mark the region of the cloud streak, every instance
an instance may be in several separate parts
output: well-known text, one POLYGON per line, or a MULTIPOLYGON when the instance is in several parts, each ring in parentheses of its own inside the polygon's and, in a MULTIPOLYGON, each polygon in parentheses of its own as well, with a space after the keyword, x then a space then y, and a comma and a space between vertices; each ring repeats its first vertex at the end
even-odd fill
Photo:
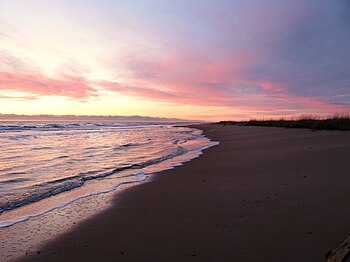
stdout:
POLYGON ((51 78, 38 74, 35 75, 26 73, 16 72, 0 72, 0 90, 23 92, 31 94, 43 96, 52 95, 62 96, 77 99, 83 99, 98 95, 97 94, 97 91, 93 88, 83 79, 78 77, 74 77, 66 75, 61 75, 59 79, 51 78))

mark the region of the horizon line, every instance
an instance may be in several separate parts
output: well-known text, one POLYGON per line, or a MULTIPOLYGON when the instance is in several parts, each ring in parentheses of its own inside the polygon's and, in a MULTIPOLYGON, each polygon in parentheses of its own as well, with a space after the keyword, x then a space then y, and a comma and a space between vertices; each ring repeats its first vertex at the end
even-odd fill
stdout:
POLYGON ((174 121, 197 122, 206 122, 203 120, 194 120, 178 118, 170 117, 149 116, 145 115, 86 115, 64 114, 8 114, 0 113, 0 121, 13 120, 29 120, 33 119, 38 120, 50 120, 50 118, 58 120, 58 119, 63 120, 77 120, 81 119, 82 120, 86 119, 101 120, 115 120, 115 119, 127 121, 129 120, 140 121, 174 121))

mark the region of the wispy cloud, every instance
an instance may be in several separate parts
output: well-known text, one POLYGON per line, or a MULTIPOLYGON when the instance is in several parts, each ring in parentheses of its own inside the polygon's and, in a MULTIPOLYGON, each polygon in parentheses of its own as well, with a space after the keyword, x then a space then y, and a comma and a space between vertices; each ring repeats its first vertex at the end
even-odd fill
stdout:
POLYGON ((0 72, 0 90, 16 91, 23 92, 36 95, 52 95, 63 96, 72 98, 77 99, 81 99, 86 98, 97 95, 97 91, 93 88, 82 78, 65 75, 61 75, 59 79, 56 79, 41 75, 37 74, 37 75, 18 72, 0 72))

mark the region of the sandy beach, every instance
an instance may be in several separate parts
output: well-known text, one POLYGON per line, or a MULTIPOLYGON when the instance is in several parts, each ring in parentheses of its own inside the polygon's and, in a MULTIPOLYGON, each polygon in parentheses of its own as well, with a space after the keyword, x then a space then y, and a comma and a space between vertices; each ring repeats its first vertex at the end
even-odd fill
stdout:
POLYGON ((113 207, 78 225, 75 229, 31 252, 19 261, 221 261, 237 261, 302 262, 325 261, 325 253, 334 248, 350 233, 350 131, 313 131, 305 129, 292 129, 265 127, 227 126, 210 124, 198 126, 210 138, 215 141, 220 141, 220 145, 205 150, 202 156, 174 169, 157 173, 150 181, 131 188, 116 196, 113 207))

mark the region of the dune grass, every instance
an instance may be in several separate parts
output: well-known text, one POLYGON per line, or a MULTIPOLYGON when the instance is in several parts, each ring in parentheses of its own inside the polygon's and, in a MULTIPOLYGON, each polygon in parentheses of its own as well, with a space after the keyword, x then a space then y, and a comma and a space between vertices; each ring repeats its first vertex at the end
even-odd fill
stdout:
POLYGON ((337 114, 327 118, 321 118, 316 116, 308 115, 303 115, 296 118, 286 119, 282 118, 278 119, 263 119, 259 120, 255 119, 252 119, 248 121, 221 121, 217 124, 232 125, 259 126, 279 127, 290 128, 306 128, 314 130, 350 130, 350 115, 342 114, 337 114))

